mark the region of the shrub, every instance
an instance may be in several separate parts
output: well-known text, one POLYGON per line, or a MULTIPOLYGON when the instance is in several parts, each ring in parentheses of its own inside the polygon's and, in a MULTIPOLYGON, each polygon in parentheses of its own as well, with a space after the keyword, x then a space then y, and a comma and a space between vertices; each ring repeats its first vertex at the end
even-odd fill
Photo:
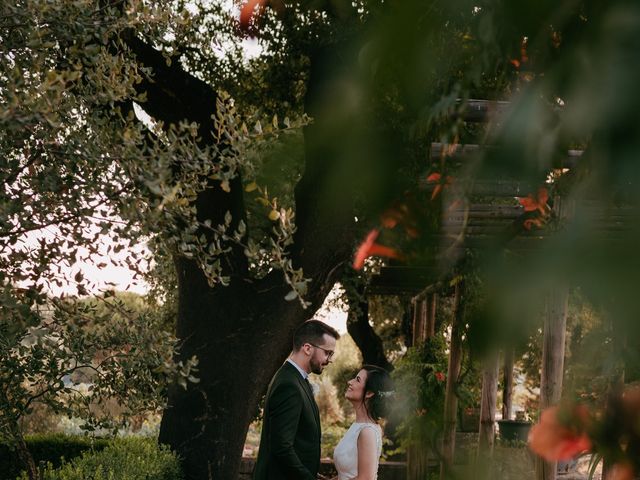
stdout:
MULTIPOLYGON (((109 444, 109 440, 105 439, 94 439, 84 436, 75 436, 59 434, 38 434, 25 437, 27 447, 33 456, 36 464, 43 463, 50 463, 55 469, 63 463, 63 459, 69 460, 74 458, 89 450, 99 451, 104 448, 109 444)), ((0 470, 3 480, 16 478, 25 467, 18 462, 12 449, 7 444, 0 444, 0 470)))
MULTIPOLYGON (((101 451, 97 452, 86 452, 82 455, 56 469, 53 465, 49 464, 43 471, 42 480, 83 480, 87 479, 104 480, 181 480, 183 476, 178 458, 167 447, 158 445, 155 440, 150 438, 131 437, 124 439, 116 439, 101 451)), ((28 480, 24 472, 20 480, 28 480)))

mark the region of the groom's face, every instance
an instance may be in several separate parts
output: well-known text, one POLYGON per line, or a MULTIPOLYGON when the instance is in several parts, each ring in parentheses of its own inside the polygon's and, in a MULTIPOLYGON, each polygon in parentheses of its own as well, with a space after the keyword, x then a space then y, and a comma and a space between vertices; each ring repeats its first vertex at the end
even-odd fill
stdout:
POLYGON ((312 373, 321 374, 323 370, 330 362, 336 347, 336 339, 327 334, 323 334, 323 343, 319 343, 313 348, 313 352, 310 359, 310 368, 312 373))

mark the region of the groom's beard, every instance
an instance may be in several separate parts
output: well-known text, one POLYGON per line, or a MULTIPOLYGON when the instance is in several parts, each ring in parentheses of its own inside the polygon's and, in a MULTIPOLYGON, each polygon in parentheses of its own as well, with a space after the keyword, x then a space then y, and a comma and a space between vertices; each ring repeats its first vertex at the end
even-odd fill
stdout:
POLYGON ((313 358, 310 360, 310 364, 311 372, 315 374, 321 374, 325 366, 323 363, 319 362, 313 358))

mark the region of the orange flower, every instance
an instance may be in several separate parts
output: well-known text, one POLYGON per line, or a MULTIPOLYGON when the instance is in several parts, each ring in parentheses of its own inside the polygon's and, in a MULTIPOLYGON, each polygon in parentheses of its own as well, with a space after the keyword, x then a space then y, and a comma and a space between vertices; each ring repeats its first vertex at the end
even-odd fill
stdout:
POLYGON ((539 211, 542 215, 546 215, 548 211, 549 207, 547 203, 549 197, 547 189, 544 187, 540 187, 538 190, 537 195, 530 194, 526 197, 518 198, 518 202, 523 206, 525 212, 530 212, 539 211))
MULTIPOLYGON (((585 433, 561 424, 558 419, 559 406, 549 408, 542 413, 540 422, 532 427, 529 436, 529 445, 531 450, 548 461, 566 460, 571 458, 580 453, 592 449, 591 441, 585 433)), ((587 419, 588 413, 585 406, 577 406, 572 413, 573 418, 582 428, 587 419)))
POLYGON ((401 255, 395 249, 375 243, 375 241, 379 234, 379 230, 373 228, 369 233, 356 252, 354 259, 353 266, 354 269, 359 270, 363 268, 365 259, 371 256, 380 256, 390 258, 400 259, 401 255))
POLYGON ((445 380, 445 376, 444 373, 440 372, 437 372, 434 374, 437 381, 442 382, 445 380))

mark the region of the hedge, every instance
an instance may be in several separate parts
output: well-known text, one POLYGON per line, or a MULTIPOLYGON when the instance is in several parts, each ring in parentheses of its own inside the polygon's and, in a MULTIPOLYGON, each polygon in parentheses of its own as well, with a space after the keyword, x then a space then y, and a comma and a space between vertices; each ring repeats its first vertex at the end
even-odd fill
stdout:
MULTIPOLYGON (((41 463, 51 463, 54 467, 58 467, 66 460, 70 460, 79 456, 84 452, 92 450, 99 451, 103 449, 111 442, 107 439, 93 439, 82 436, 73 436, 61 434, 40 434, 27 436, 25 440, 29 450, 32 454, 37 465, 41 463)), ((8 445, 0 443, 0 471, 2 480, 16 478, 24 468, 18 461, 15 454, 8 445)))
MULTIPOLYGON (((155 439, 140 437, 130 437, 122 439, 115 439, 100 452, 87 452, 56 469, 53 465, 49 464, 44 470, 42 480, 84 480, 88 479, 99 480, 182 480, 183 476, 178 458, 167 447, 158 445, 155 439)), ((19 480, 27 480, 26 472, 19 480)))

